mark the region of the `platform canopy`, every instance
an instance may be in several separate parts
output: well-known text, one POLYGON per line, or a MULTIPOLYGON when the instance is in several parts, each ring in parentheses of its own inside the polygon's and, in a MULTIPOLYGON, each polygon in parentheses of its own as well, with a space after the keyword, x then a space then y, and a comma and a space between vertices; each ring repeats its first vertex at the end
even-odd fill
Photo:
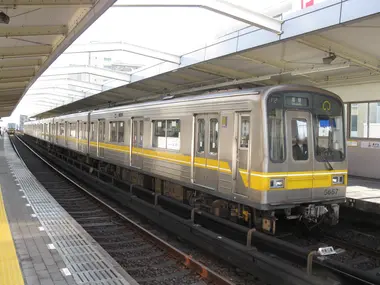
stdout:
POLYGON ((35 81, 66 48, 89 26, 116 1, 110 0, 1 0, 0 6, 0 117, 5 117, 10 115, 26 91, 35 81))
MULTIPOLYGON (((229 14, 223 12, 225 7, 215 6, 215 1, 201 3, 185 1, 152 1, 140 1, 120 0, 114 5, 123 9, 147 9, 146 5, 157 7, 154 13, 159 14, 162 7, 168 8, 173 5, 180 9, 188 8, 187 13, 193 13, 191 8, 203 10, 231 19, 223 34, 204 45, 189 52, 180 53, 160 50, 156 48, 142 46, 127 41, 113 42, 99 42, 88 45, 72 45, 67 52, 73 54, 117 51, 126 52, 153 61, 118 71, 116 62, 103 67, 75 64, 50 71, 41 78, 42 85, 46 84, 50 91, 46 94, 63 94, 55 97, 50 101, 31 96, 30 101, 42 106, 40 111, 35 112, 35 117, 43 118, 69 113, 151 100, 159 100, 168 96, 183 96, 219 90, 267 85, 286 84, 306 84, 325 88, 329 87, 380 81, 380 52, 376 48, 378 40, 374 32, 380 25, 380 4, 371 0, 348 0, 344 1, 328 0, 315 1, 315 5, 294 10, 291 1, 282 1, 283 6, 268 10, 261 14, 242 7, 240 11, 228 8, 229 14), (59 83, 48 86, 48 75, 62 83, 74 83, 74 78, 67 78, 68 73, 82 72, 103 78, 99 84, 94 81, 75 83, 82 86, 81 92, 52 89, 59 83), (106 73, 116 77, 105 79, 106 73), (100 69, 105 72, 100 76, 100 69), (216 12, 216 7, 221 8, 216 12)), ((214 21, 210 19, 208 24, 212 25, 214 21)), ((29 90, 34 92, 35 85, 29 90)), ((158 42, 154 45, 159 46, 162 42, 158 42)))

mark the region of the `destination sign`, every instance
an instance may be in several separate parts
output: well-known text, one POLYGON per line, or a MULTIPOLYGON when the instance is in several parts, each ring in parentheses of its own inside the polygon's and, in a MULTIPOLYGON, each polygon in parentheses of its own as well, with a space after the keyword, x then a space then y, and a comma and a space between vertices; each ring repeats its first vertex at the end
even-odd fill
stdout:
POLYGON ((309 98, 297 97, 293 96, 289 96, 287 97, 286 98, 286 104, 290 106, 301 107, 308 107, 309 104, 308 99, 309 98))

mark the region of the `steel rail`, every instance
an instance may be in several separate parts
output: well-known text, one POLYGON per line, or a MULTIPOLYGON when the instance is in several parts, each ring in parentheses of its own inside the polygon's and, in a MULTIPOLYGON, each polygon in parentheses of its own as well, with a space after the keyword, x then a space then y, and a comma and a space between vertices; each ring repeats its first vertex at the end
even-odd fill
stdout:
MULTIPOLYGON (((181 261, 184 266, 196 272, 201 276, 217 285, 234 285, 234 283, 228 280, 219 274, 192 258, 191 256, 176 248, 147 230, 123 214, 113 207, 109 205, 105 202, 90 192, 82 186, 62 172, 55 167, 47 161, 37 153, 17 136, 14 136, 36 156, 46 164, 60 175, 78 188, 80 189, 107 208, 112 211, 126 221, 141 233, 169 252, 176 259, 181 261)), ((13 142, 10 140, 13 146, 21 161, 25 164, 13 142)))

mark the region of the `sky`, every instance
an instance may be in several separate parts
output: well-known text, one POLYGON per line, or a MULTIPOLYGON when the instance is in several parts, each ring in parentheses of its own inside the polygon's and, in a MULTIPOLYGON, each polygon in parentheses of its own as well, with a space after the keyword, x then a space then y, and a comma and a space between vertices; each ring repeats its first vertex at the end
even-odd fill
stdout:
MULTIPOLYGON (((90 42, 119 42, 121 41, 136 45, 147 47, 157 50, 177 55, 182 55, 186 53, 203 47, 219 36, 223 36, 226 33, 246 27, 246 24, 201 8, 149 8, 113 7, 107 11, 74 42, 74 44, 86 44, 90 42)), ((276 7, 287 2, 300 0, 228 0, 225 2, 230 2, 240 6, 260 12, 276 7)), ((153 60, 130 54, 124 53, 123 59, 131 63, 142 63, 148 66, 153 60)), ((25 104, 21 103, 12 115, 12 120, 18 120, 19 115, 31 110, 30 104, 25 104)), ((71 62, 77 62, 74 56, 63 55, 51 66, 66 65, 71 62)), ((115 3, 121 2, 129 0, 121 0, 115 3)))

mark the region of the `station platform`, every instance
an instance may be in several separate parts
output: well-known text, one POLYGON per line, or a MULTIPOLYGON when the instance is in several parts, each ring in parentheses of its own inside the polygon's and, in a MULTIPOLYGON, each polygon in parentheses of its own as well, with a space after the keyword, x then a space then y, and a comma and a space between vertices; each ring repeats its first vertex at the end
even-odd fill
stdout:
POLYGON ((0 272, 0 285, 70 285, 75 284, 90 285, 121 285, 138 284, 111 256, 102 249, 99 245, 54 199, 30 172, 17 155, 11 145, 9 137, 0 137, 0 272))
POLYGON ((347 195, 347 205, 366 212, 370 212, 380 214, 380 180, 372 179, 368 178, 354 177, 350 176, 348 180, 347 195))

